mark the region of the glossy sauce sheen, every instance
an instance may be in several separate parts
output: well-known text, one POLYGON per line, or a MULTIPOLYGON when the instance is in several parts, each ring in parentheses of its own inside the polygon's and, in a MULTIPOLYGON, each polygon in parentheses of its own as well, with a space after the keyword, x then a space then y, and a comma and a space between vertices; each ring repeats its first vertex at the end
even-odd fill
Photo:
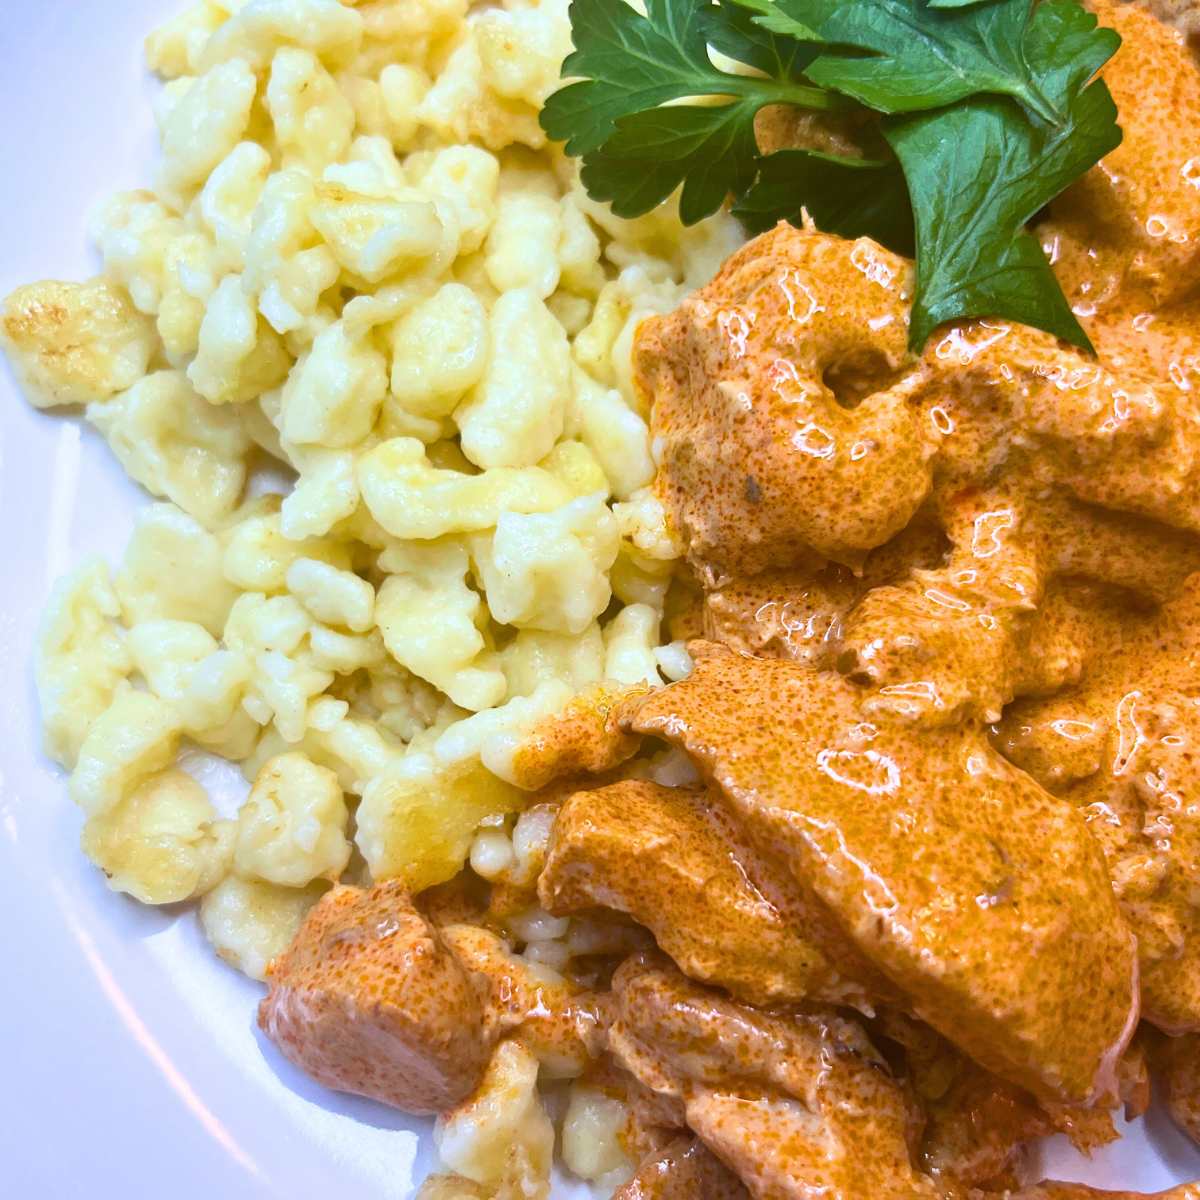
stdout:
POLYGON ((314 907, 292 947, 271 965, 269 994, 260 1006, 259 1024, 288 1058, 326 1086, 375 1098, 416 1113, 438 1112, 453 1107, 473 1091, 482 1076, 489 1049, 483 1037, 483 1005, 468 972, 398 886, 384 884, 368 893, 352 887, 335 887, 314 907))
POLYGON ((720 788, 742 820, 779 848, 794 875, 834 914, 841 933, 885 976, 916 1013, 990 1069, 1038 1093, 1087 1102, 1115 1089, 1112 1071, 1137 1018, 1135 941, 1120 918, 1102 856, 1078 812, 1053 798, 992 750, 982 732, 969 726, 927 729, 863 718, 860 690, 834 673, 815 673, 799 663, 747 659, 715 648, 702 651, 692 678, 634 705, 631 726, 681 744, 720 788), (1061 1020, 1065 1002, 1075 1015, 1069 1026, 1061 1020))
POLYGON ((617 1010, 609 1041, 617 1060, 650 1088, 680 1097, 690 1126, 757 1196, 859 1195, 894 1199, 939 1196, 938 1189, 911 1166, 909 1142, 918 1129, 916 1112, 859 1026, 828 1010, 805 1013, 766 1012, 738 1005, 719 993, 700 988, 666 963, 653 957, 629 960, 613 979, 617 1010))
POLYGON ((739 1180, 698 1140, 683 1138, 676 1141, 641 1167, 633 1179, 614 1196, 612 1200, 748 1200, 749 1194, 739 1180))
POLYGON ((314 907, 289 950, 270 965, 270 990, 259 1009, 259 1025, 288 1058, 325 1086, 370 1097, 412 1113, 444 1113, 469 1097, 479 1085, 494 1047, 503 1037, 516 1036, 568 1074, 576 1074, 598 1054, 602 1023, 601 1001, 558 978, 542 979, 530 965, 512 955, 499 937, 483 928, 455 923, 440 928, 415 907, 398 881, 370 888, 335 887, 314 907))
POLYGON ((642 387, 653 404, 661 495, 707 588, 708 631, 737 649, 795 660, 795 668, 711 656, 693 678, 635 708, 630 726, 683 743, 752 827, 793 848, 795 874, 837 913, 849 937, 908 994, 914 1010, 996 1071, 1031 1088, 1081 1099, 1103 1092, 1102 1076, 1131 1028, 1139 997, 1129 927, 1140 937, 1147 1016, 1172 1032, 1200 1028, 1200 986, 1195 965, 1197 764, 1191 727, 1200 690, 1191 649, 1200 506, 1196 294, 1200 276, 1200 72, 1182 37, 1134 5, 1091 5, 1126 41, 1105 73, 1125 119, 1125 144, 1056 203, 1041 233, 1100 354, 1094 360, 1028 328, 983 321, 943 330, 917 360, 904 356, 912 268, 876 246, 782 226, 751 243, 673 314, 645 322, 634 354, 642 387), (918 548, 875 583, 871 558, 921 522, 933 522, 949 544, 936 565, 918 548), (1061 716, 1088 724, 1090 740, 1039 732, 1061 716), (1123 736, 1134 692, 1153 731, 1123 736), (991 722, 1000 722, 994 746, 1033 774, 1012 770, 986 743, 991 722), (1068 1037, 1052 1016, 1065 1010, 1083 1018, 1068 1037), (1124 919, 1110 903, 1113 879, 1124 919))
POLYGON ((787 876, 751 847, 738 844, 738 826, 726 816, 720 795, 700 790, 667 787, 641 780, 626 780, 602 789, 579 792, 569 798, 557 816, 552 849, 539 882, 539 895, 548 911, 562 913, 604 908, 628 913, 653 933, 659 946, 693 979, 716 984, 753 1003, 795 1002, 813 996, 842 1000, 863 998, 862 991, 839 979, 830 962, 812 940, 813 914, 787 876))
MULTIPOLYGON (((620 1200, 837 1200, 1130 1197, 1071 1184, 1024 1185, 1023 1142, 1059 1130, 1085 1149, 1113 1138, 1112 1110, 1144 1111, 1152 1057, 1180 1126, 1200 1129, 1200 429, 1200 69, 1182 37, 1134 4, 1089 4, 1126 42, 1104 73, 1121 109, 1125 143, 1053 204, 1037 231, 1099 354, 1093 359, 1023 326, 984 320, 941 329, 919 357, 907 351, 913 265, 876 245, 782 225, 745 246, 675 312, 643 322, 634 345, 635 378, 652 413, 659 497, 686 551, 700 599, 683 625, 703 629, 690 679, 658 691, 594 692, 539 728, 514 760, 517 781, 558 813, 536 894, 547 911, 612 921, 625 962, 588 985, 541 977, 493 932, 415 905, 390 885, 330 892, 274 970, 261 1022, 292 1058, 325 1082, 422 1112, 468 1096, 499 1039, 518 1037, 558 1074, 580 1074, 629 1104, 626 1144, 644 1160, 620 1200), (686 788, 650 782, 635 757, 645 738, 674 745, 701 777, 686 788), (658 949, 641 951, 630 920, 652 933, 658 949)), ((849 148, 857 134, 768 112, 759 125, 765 142, 849 148)), ((535 902, 529 890, 495 886, 487 911, 495 920, 535 902)), ((1198 1200, 1194 1184, 1162 1195, 1198 1200)))

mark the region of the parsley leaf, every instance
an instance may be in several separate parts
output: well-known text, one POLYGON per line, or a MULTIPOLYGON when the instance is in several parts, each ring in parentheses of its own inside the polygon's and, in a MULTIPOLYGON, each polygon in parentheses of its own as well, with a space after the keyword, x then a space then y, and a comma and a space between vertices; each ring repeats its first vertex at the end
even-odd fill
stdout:
POLYGON ((913 217, 905 179, 899 164, 894 159, 876 160, 835 156, 805 150, 782 150, 761 159, 757 180, 733 209, 751 232, 761 232, 783 219, 799 224, 802 210, 806 209, 819 229, 851 238, 868 235, 896 252, 911 256, 914 250, 913 217))
POLYGON ((1120 42, 1075 0, 758 0, 647 0, 644 16, 624 0, 572 0, 570 11, 575 48, 563 72, 579 78, 548 99, 541 116, 545 131, 583 161, 581 177, 589 193, 626 217, 638 216, 680 189, 680 217, 689 225, 712 213, 733 193, 736 212, 751 231, 808 212, 822 229, 849 237, 866 234, 901 252, 916 252, 918 282, 910 334, 915 350, 942 321, 996 315, 1042 328, 1083 347, 1089 345, 1027 224, 1043 206, 1120 142, 1108 89, 1090 81, 1120 42), (770 103, 868 114, 894 153, 844 157, 797 149, 760 157, 754 133, 755 114, 770 103), (751 70, 746 74, 714 65, 709 47, 751 70))
POLYGON ((1038 128, 1023 120, 1011 100, 976 99, 941 111, 897 119, 885 126, 885 135, 900 159, 911 194, 920 198, 915 208, 918 254, 917 284, 909 343, 917 350, 940 323, 957 318, 999 316, 1040 328, 1087 350, 1093 348, 1070 308, 1037 241, 1024 226, 1049 201, 1121 142, 1116 109, 1106 86, 1098 80, 1071 102, 1066 125, 1038 128))
MULTIPOLYGON (((848 94, 875 110, 888 113, 920 111, 940 107, 979 93, 1010 95, 1036 116, 1048 121, 1062 120, 1063 112, 1041 92, 1025 54, 1024 37, 1031 13, 1030 0, 1001 0, 951 8, 933 8, 924 0, 854 0, 839 4, 818 25, 823 41, 846 46, 845 50, 830 46, 807 72, 813 82, 848 94)), ((816 0, 817 14, 827 11, 825 0, 816 0)), ((791 8, 804 10, 803 0, 792 0, 791 8)))
POLYGON ((1098 19, 1074 0, 1044 0, 1036 9, 1026 40, 1026 58, 1039 83, 1040 91, 1059 107, 1068 107, 1071 99, 1119 49, 1121 40, 1116 30, 1098 27, 1098 19))
POLYGON ((913 347, 921 345, 939 323, 964 317, 1003 316, 1050 332, 1088 351, 1093 348, 1069 306, 1038 243, 1024 228, 1040 209, 1121 142, 1116 109, 1106 86, 1100 80, 1079 91, 1121 44, 1115 31, 1097 28, 1097 19, 1072 0, 1047 0, 1036 9, 1025 39, 1025 56, 1039 90, 1064 115, 1051 125, 1025 119, 1010 100, 975 97, 940 111, 885 122, 884 134, 899 158, 915 202, 918 270, 910 337, 913 347))
POLYGON ((679 212, 682 222, 691 225, 716 211, 730 193, 741 193, 754 177, 758 152, 752 123, 759 104, 754 101, 741 100, 729 105, 659 107, 619 120, 616 133, 597 151, 586 158, 580 176, 592 198, 610 201, 615 214, 628 218, 645 213, 665 200, 683 182, 679 212))
POLYGON ((755 20, 754 12, 744 6, 742 0, 718 0, 719 8, 703 8, 701 18, 704 35, 713 48, 738 62, 755 68, 774 79, 799 78, 819 51, 819 46, 798 40, 791 36, 780 36, 755 20))
POLYGON ((565 140, 567 153, 584 155, 583 182, 592 197, 610 202, 618 216, 634 217, 652 209, 682 184, 680 216, 689 225, 716 211, 731 192, 741 193, 753 178, 758 151, 753 129, 755 113, 768 104, 783 103, 821 109, 846 108, 847 100, 795 79, 813 55, 756 27, 733 8, 719 8, 704 0, 648 0, 644 17, 622 0, 571 0, 570 13, 576 49, 564 62, 564 73, 588 76, 550 96, 541 113, 541 124, 551 138, 565 140), (733 74, 716 68, 709 57, 709 42, 765 73, 765 77, 733 74), (662 106, 673 100, 704 97, 704 104, 662 106), (710 103, 712 97, 730 97, 729 103, 710 103))
POLYGON ((753 22, 766 30, 804 42, 821 43, 822 39, 816 28, 833 12, 839 0, 735 0, 736 4, 757 14, 753 22))
POLYGON ((551 95, 541 112, 541 125, 550 138, 565 141, 568 154, 585 154, 598 148, 614 132, 616 119, 684 97, 711 93, 721 82, 721 74, 711 65, 700 25, 701 4, 653 3, 646 18, 622 0, 573 0, 569 10, 575 49, 563 62, 563 75, 586 77, 551 95))
POLYGON ((563 63, 564 76, 585 76, 550 96, 541 113, 541 125, 551 139, 565 141, 568 154, 585 155, 598 149, 616 133, 622 118, 642 115, 671 101, 694 97, 729 96, 745 100, 737 115, 751 121, 757 109, 770 103, 784 103, 823 109, 846 107, 842 99, 791 78, 789 72, 766 78, 736 75, 717 69, 708 55, 706 27, 714 10, 708 0, 648 0, 644 17, 622 0, 573 0, 569 10, 576 49, 563 63))

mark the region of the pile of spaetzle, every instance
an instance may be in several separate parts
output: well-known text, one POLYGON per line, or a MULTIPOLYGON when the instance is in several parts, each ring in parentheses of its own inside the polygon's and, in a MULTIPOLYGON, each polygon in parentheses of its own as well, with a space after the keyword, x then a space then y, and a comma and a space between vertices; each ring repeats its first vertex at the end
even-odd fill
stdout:
POLYGON ((81 406, 126 472, 151 494, 121 563, 86 562, 55 590, 36 662, 49 753, 71 772, 70 793, 84 814, 83 848, 116 888, 152 905, 200 898, 203 926, 222 957, 259 978, 329 880, 404 877, 415 890, 449 879, 509 829, 524 797, 510 780, 512 754, 532 725, 590 685, 678 679, 690 668, 685 650, 663 632, 664 601, 678 553, 648 486, 655 471, 645 413, 630 383, 629 350, 635 324, 705 280, 742 236, 728 216, 686 230, 670 210, 623 222, 585 196, 572 163, 547 144, 536 119, 570 43, 565 0, 470 10, 463 0, 203 0, 148 39, 149 65, 167 80, 156 108, 163 151, 155 190, 117 195, 93 219, 103 274, 87 284, 35 283, 8 297, 0 337, 34 405, 81 406), (178 758, 194 746, 239 763, 253 788, 237 813, 222 815, 178 758), (283 467, 292 481, 281 494, 267 482, 283 467))

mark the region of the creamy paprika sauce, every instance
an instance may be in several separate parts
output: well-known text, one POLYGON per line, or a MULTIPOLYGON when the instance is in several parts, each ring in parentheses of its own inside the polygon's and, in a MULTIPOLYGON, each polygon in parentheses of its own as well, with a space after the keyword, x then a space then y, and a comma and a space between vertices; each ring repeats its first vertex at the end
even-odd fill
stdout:
POLYGON ((516 760, 522 781, 555 817, 545 852, 526 884, 477 896, 465 885, 420 897, 340 888, 322 901, 274 972, 261 1020, 287 1053, 327 1083, 424 1112, 467 1101, 494 1046, 511 1037, 627 1104, 626 1149, 641 1165, 621 1197, 1074 1197, 1100 1194, 1080 1185, 1031 1183, 1021 1147, 1056 1131, 1086 1149, 1113 1138, 1112 1113, 1144 1111, 1154 1070, 1182 1127, 1196 1133, 1200 965, 1200 69, 1183 33, 1141 6, 1094 0, 1088 6, 1125 41, 1104 74, 1121 111, 1124 144, 1053 204, 1034 229, 1098 353, 1093 357, 1026 327, 991 319, 941 329, 919 356, 907 349, 913 264, 873 244, 783 225, 750 242, 672 313, 643 322, 633 352, 637 384, 651 409, 659 495, 691 569, 678 621, 694 633, 692 676, 662 690, 592 695, 540 729, 516 760), (608 931, 585 972, 541 982, 486 927, 535 898, 549 914, 589 914, 608 931))

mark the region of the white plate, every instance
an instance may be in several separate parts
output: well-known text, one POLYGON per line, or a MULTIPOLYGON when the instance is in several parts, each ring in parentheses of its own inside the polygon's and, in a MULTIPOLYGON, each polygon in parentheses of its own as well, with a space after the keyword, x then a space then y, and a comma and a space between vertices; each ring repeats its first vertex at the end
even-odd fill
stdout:
MULTIPOLYGON (((428 1125, 368 1102, 335 1096, 308 1083, 257 1036, 252 1019, 259 989, 214 960, 189 913, 148 910, 110 892, 78 851, 79 816, 67 801, 60 773, 41 756, 29 657, 40 609, 52 579, 87 553, 120 554, 142 494, 126 482, 101 440, 72 419, 38 414, 23 404, 6 374, 0 376, 0 520, 3 524, 0 630, 2 745, 0 752, 0 963, 0 1166, 6 1195, 103 1200, 156 1196, 193 1200, 356 1195, 363 1200, 405 1200, 430 1164, 428 1125)), ((37 277, 85 278, 96 269, 85 235, 85 215, 94 202, 113 190, 145 186, 153 167, 152 87, 141 69, 141 38, 184 0, 5 0, 0 11, 0 294, 37 277)), ((1200 1156, 1163 1120, 1157 1118, 1087 1164, 1053 1146, 1047 1165, 1063 1175, 1109 1186, 1159 1187, 1200 1174, 1200 1156)))

